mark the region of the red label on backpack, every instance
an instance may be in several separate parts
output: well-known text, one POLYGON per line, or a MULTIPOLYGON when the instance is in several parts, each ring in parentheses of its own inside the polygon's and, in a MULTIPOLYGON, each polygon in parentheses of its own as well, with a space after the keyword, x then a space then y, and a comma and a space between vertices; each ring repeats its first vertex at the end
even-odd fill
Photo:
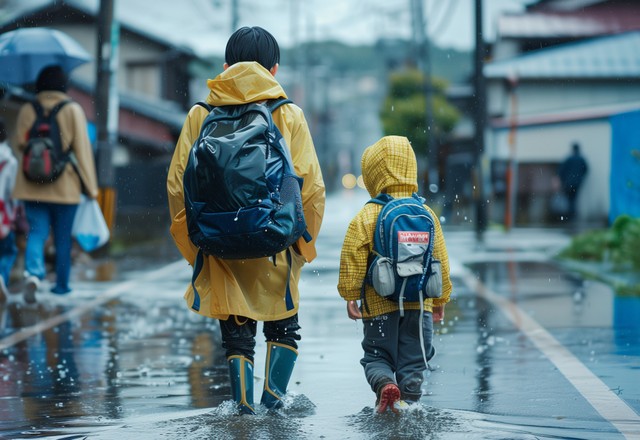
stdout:
POLYGON ((398 243, 417 244, 428 244, 430 239, 430 232, 414 231, 398 231, 398 243))

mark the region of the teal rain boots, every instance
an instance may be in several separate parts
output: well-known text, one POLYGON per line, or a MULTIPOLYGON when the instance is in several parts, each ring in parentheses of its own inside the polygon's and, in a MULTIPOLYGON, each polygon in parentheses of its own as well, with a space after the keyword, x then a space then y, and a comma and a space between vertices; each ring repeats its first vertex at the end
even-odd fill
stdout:
POLYGON ((289 346, 273 342, 267 342, 267 355, 265 371, 265 380, 261 403, 269 409, 277 409, 283 406, 281 399, 286 394, 287 388, 298 354, 296 350, 289 346))
POLYGON ((253 385, 254 381, 253 364, 250 360, 243 356, 237 355, 232 355, 228 359, 231 387, 231 392, 233 400, 237 403, 237 407, 241 414, 255 414, 253 398, 253 385))

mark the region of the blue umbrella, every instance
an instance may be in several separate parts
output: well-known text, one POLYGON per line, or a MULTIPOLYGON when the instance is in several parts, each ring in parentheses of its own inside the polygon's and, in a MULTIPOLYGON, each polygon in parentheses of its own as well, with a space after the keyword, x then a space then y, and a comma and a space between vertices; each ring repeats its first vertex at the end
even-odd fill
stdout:
POLYGON ((76 41, 63 32, 54 29, 38 27, 39 28, 22 28, 0 35, 0 81, 16 85, 21 85, 35 83, 38 75, 42 68, 51 65, 60 65, 67 74, 76 67, 91 60, 90 54, 76 41))

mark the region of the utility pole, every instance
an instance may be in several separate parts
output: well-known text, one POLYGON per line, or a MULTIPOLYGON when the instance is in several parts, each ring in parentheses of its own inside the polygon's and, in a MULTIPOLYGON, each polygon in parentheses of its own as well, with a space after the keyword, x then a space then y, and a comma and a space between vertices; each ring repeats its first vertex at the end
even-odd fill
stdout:
POLYGON ((95 103, 97 142, 97 152, 96 156, 98 183, 100 189, 99 202, 109 229, 113 227, 115 216, 115 175, 112 161, 113 149, 117 142, 119 106, 116 79, 118 57, 119 35, 119 23, 114 19, 115 11, 115 0, 100 0, 97 35, 97 69, 95 93, 95 103))
POLYGON ((430 44, 427 31, 427 20, 424 15, 423 8, 423 0, 411 0, 412 23, 413 25, 414 39, 416 46, 416 60, 419 68, 423 75, 423 91, 425 98, 425 131, 427 143, 427 150, 428 188, 430 192, 437 193, 439 189, 438 154, 436 144, 434 137, 436 132, 434 123, 432 99, 432 82, 431 73, 430 44))
POLYGON ((474 140, 475 148, 473 173, 474 193, 473 191, 476 216, 475 228, 476 232, 476 239, 479 243, 483 243, 484 233, 486 227, 487 219, 482 160, 484 152, 484 142, 486 119, 486 84, 483 72, 485 49, 483 33, 483 17, 482 0, 475 0, 475 45, 474 62, 475 70, 474 80, 475 98, 475 125, 474 140))

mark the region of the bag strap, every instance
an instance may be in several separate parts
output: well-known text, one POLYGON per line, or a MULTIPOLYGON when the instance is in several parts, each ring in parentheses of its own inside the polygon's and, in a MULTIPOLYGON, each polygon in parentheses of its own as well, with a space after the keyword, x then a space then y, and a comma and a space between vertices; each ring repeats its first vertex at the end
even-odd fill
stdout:
POLYGON ((375 197, 370 199, 367 203, 372 203, 384 206, 395 198, 390 195, 385 193, 380 193, 375 197))
POLYGON ((272 114, 277 108, 278 108, 283 105, 291 103, 293 103, 293 101, 287 98, 280 97, 272 100, 267 101, 267 107, 272 114))
MULTIPOLYGON (((267 106, 268 110, 272 113, 277 109, 283 105, 293 103, 292 99, 282 97, 267 101, 267 106)), ((307 243, 311 242, 313 238, 306 228, 302 235, 302 237, 305 241, 307 243)))
POLYGON ((199 101, 194 104, 204 108, 209 112, 213 109, 213 108, 214 107, 207 103, 202 101, 199 101))
POLYGON ((50 112, 48 117, 51 119, 55 117, 60 110, 67 104, 72 101, 70 100, 63 100, 53 107, 50 112))
MULTIPOLYGON (((365 276, 362 282, 361 289, 361 300, 363 308, 369 313, 369 308, 366 299, 366 285, 368 281, 369 273, 372 265, 378 254, 374 251, 374 252, 369 254, 365 276)), ((376 197, 372 198, 366 202, 366 204, 370 203, 379 205, 384 206, 389 202, 394 199, 391 195, 384 193, 379 193, 376 197)), ((378 224, 379 220, 380 222, 379 216, 375 223, 378 224)), ((376 228, 377 231, 377 225, 376 228)))
POLYGON ((31 102, 32 107, 33 107, 35 112, 38 119, 44 118, 44 110, 41 104, 36 100, 35 100, 31 102))
POLYGON ((31 101, 31 103, 37 116, 40 118, 46 118, 50 121, 57 116, 57 113, 68 103, 72 101, 68 99, 65 99, 54 106, 49 112, 45 117, 45 115, 43 107, 38 100, 31 101))

